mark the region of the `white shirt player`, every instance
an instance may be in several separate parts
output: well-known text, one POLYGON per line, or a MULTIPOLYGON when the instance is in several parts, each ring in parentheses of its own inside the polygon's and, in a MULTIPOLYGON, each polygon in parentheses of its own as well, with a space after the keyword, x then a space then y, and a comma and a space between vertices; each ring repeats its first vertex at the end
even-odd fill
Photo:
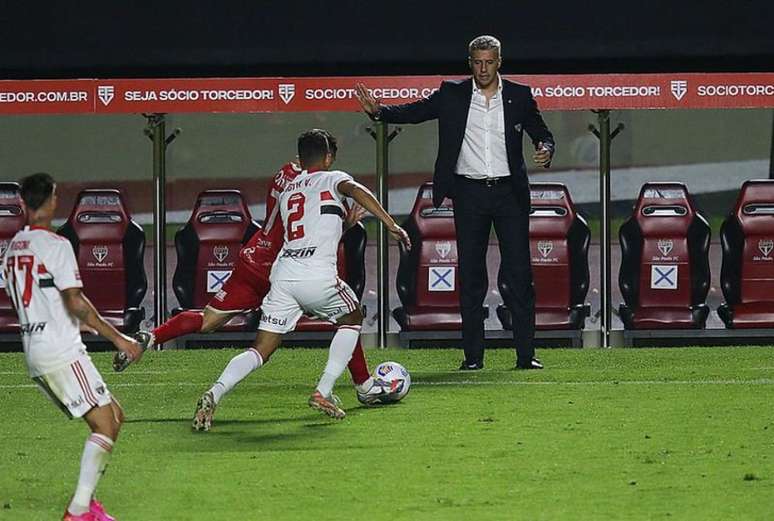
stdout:
POLYGON ((68 240, 44 228, 26 226, 11 241, 1 262, 6 282, 6 290, 17 312, 21 327, 22 341, 30 376, 34 377, 53 372, 73 362, 87 352, 81 338, 78 320, 69 313, 59 292, 71 288, 82 288, 82 284, 76 259, 71 245, 68 240))
POLYGON ((345 196, 336 189, 341 182, 354 180, 350 175, 342 171, 319 171, 309 172, 305 170, 288 184, 280 195, 278 204, 285 229, 283 248, 273 266, 270 278, 272 283, 278 280, 292 281, 305 280, 335 280, 337 276, 337 257, 338 247, 342 234, 342 220, 346 214, 344 204, 345 196))

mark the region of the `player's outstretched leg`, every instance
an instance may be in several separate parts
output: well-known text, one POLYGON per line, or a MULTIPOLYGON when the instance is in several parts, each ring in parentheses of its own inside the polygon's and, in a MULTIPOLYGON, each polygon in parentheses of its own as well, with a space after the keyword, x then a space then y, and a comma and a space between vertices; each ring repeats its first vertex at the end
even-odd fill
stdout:
POLYGON ((192 423, 192 428, 197 431, 209 431, 212 425, 213 416, 216 408, 222 398, 251 373, 264 365, 279 345, 281 340, 281 335, 264 331, 259 331, 255 345, 244 352, 232 358, 216 382, 199 398, 192 423))
MULTIPOLYGON (((195 333, 206 333, 216 330, 228 322, 236 313, 230 312, 219 312, 208 306, 203 312, 193 311, 185 311, 176 315, 151 331, 140 330, 133 336, 145 351, 157 344, 162 344, 184 335, 195 333)), ((119 351, 114 357, 113 364, 114 371, 122 372, 133 362, 119 351)))
POLYGON ((86 441, 82 455, 79 477, 77 487, 63 518, 64 521, 116 521, 113 517, 107 514, 102 504, 94 498, 94 493, 98 483, 104 472, 114 445, 123 422, 123 412, 119 404, 113 400, 109 405, 92 408, 84 417, 92 432, 86 441))

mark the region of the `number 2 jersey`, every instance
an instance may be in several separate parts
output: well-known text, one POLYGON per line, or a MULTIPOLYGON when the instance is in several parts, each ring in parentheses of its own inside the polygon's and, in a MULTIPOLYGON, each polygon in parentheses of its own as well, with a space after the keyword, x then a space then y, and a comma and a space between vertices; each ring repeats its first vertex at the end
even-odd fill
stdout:
POLYGON ((337 257, 338 247, 342 234, 342 221, 345 215, 345 196, 338 191, 339 183, 354 180, 349 174, 341 171, 317 171, 309 172, 305 170, 290 182, 286 184, 278 202, 284 230, 284 243, 271 272, 270 281, 285 280, 291 281, 306 280, 334 280, 337 276, 337 257))
POLYGON ((82 341, 77 318, 71 315, 64 304, 60 291, 71 288, 81 288, 82 284, 76 259, 71 245, 68 240, 44 228, 25 226, 10 242, 2 261, 6 290, 17 312, 21 328, 22 342, 30 376, 34 377, 49 373, 71 363, 87 352, 82 341))

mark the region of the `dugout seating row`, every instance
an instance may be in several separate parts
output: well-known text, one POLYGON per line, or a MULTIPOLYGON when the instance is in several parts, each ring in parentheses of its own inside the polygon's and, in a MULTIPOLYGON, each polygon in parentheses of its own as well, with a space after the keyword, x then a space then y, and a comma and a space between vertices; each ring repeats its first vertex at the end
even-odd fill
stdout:
MULTIPOLYGON (((696 329, 704 327, 710 310, 705 302, 709 286, 709 225, 681 183, 645 183, 630 217, 619 231, 622 258, 619 281, 624 301, 618 309, 626 329, 696 329)), ((139 306, 148 288, 143 262, 145 238, 141 228, 132 220, 119 190, 82 190, 66 223, 58 231, 72 242, 86 290, 100 311, 120 330, 135 331, 146 312, 139 306)), ((577 214, 566 186, 552 183, 531 184, 530 238, 536 294, 536 330, 581 330, 589 310, 584 301, 589 285, 588 252, 590 233, 583 217, 577 214)), ((774 328, 774 180, 747 181, 741 189, 734 209, 724 222, 720 233, 723 255, 721 286, 726 301, 717 311, 727 328, 774 328)), ((402 250, 396 285, 402 305, 392 313, 404 331, 459 330, 457 257, 452 204, 447 200, 439 209, 432 206, 432 183, 422 185, 405 226, 416 246, 410 251, 402 250)), ((188 223, 175 236, 179 262, 172 283, 182 309, 201 309, 233 270, 240 246, 258 229, 240 192, 233 190, 212 190, 200 193, 188 223)), ((366 239, 362 225, 349 230, 340 244, 339 271, 361 297, 365 283, 364 254, 366 239)), ((17 183, 0 183, 0 253, 25 220, 17 183)), ((0 331, 15 331, 19 324, 5 292, 0 292, 0 331)), ((226 331, 254 330, 258 319, 256 310, 234 318, 226 327, 226 331)), ((507 306, 499 305, 496 314, 506 330, 514 327, 507 306)), ((317 321, 304 320, 297 330, 310 331, 331 328, 317 321)), ((510 289, 499 281, 500 293, 507 302, 510 289)))
MULTIPOLYGON (((620 243, 622 254, 619 282, 624 301, 618 310, 626 329, 700 329, 705 327, 709 309, 705 302, 710 287, 710 267, 709 262, 710 228, 706 219, 695 206, 685 186, 680 183, 646 183, 642 188, 632 215, 620 229, 620 243)), ((725 301, 716 311, 728 329, 766 329, 774 327, 774 243, 774 180, 752 180, 743 183, 733 210, 723 222, 720 232, 722 255, 720 282, 725 301)))

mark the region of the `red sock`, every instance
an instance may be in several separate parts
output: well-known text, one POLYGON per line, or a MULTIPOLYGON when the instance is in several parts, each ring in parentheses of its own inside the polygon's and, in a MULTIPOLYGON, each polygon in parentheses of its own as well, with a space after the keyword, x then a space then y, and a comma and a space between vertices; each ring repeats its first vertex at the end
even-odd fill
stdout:
POLYGON ((370 376, 370 374, 359 337, 357 343, 353 352, 352 357, 348 364, 348 367, 352 377, 354 384, 359 385, 365 382, 370 376))
POLYGON ((165 322, 153 331, 156 343, 161 344, 173 339, 187 334, 200 332, 203 320, 203 312, 184 311, 165 322))

